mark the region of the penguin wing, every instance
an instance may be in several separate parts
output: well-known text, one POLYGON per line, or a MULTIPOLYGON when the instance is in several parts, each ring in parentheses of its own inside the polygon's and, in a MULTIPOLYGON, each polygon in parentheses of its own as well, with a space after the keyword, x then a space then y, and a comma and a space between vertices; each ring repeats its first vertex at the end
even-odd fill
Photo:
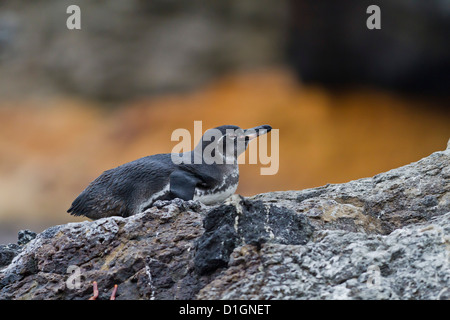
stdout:
POLYGON ((175 198, 179 198, 185 200, 193 200, 194 194, 197 184, 201 182, 200 179, 190 172, 178 169, 172 172, 169 177, 170 181, 170 189, 171 197, 175 198))

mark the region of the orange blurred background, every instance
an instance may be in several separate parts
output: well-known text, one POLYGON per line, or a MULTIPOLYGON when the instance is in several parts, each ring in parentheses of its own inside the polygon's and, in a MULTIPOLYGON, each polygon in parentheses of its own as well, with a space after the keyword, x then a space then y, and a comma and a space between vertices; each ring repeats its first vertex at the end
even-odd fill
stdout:
MULTIPOLYGON (((232 68, 185 90, 163 90, 146 95, 141 93, 111 101, 73 92, 44 90, 44 94, 34 95, 22 89, 13 97, 0 97, 0 243, 15 241, 18 229, 30 229, 38 232, 53 225, 84 220, 65 213, 71 203, 84 188, 103 171, 147 155, 170 152, 177 142, 171 142, 171 133, 178 128, 185 128, 193 132, 194 122, 201 119, 203 130, 225 124, 233 124, 245 128, 268 124, 279 131, 279 172, 275 175, 260 175, 261 164, 240 166, 241 175, 237 193, 247 196, 277 190, 296 190, 315 187, 330 183, 340 183, 377 174, 418 160, 436 151, 444 149, 450 136, 450 114, 448 96, 419 95, 368 85, 336 89, 323 84, 299 81, 297 73, 286 63, 278 58, 247 68, 232 68)), ((3 71, 0 83, 13 84, 13 72, 9 82, 3 71)), ((19 79, 32 77, 35 69, 29 68, 19 79)))

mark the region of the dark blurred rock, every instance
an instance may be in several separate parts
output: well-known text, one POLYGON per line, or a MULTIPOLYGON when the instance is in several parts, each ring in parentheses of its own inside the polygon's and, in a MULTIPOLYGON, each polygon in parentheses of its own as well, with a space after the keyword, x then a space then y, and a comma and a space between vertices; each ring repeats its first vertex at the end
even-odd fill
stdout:
POLYGON ((92 294, 92 281, 98 281, 101 299, 108 298, 114 285, 118 283, 117 299, 437 299, 445 299, 448 295, 450 280, 448 271, 450 259, 450 149, 433 154, 417 162, 368 178, 306 190, 272 192, 248 198, 233 196, 224 203, 213 207, 208 207, 192 201, 184 202, 180 200, 159 202, 145 212, 128 218, 113 217, 52 227, 39 234, 18 252, 8 256, 7 251, 18 249, 0 247, 0 253, 5 252, 0 273, 0 299, 88 299, 92 294))
POLYGON ((282 60, 283 36, 286 10, 284 1, 266 0, 245 2, 234 0, 208 1, 204 0, 188 1, 154 1, 132 0, 126 1, 52 0, 28 1, 9 0, 0 2, 0 95, 60 94, 69 93, 101 99, 123 99, 141 95, 192 89, 221 74, 237 69, 270 65, 282 60), (66 25, 66 8, 70 5, 78 5, 81 10, 81 30, 67 30, 66 25))
POLYGON ((0 267, 3 267, 8 265, 19 252, 20 251, 20 247, 16 244, 7 244, 5 245, 0 245, 0 267))
POLYGON ((25 244, 34 239, 38 235, 34 232, 29 230, 20 230, 18 233, 18 239, 17 244, 13 243, 2 245, 0 245, 0 267, 7 266, 12 261, 15 256, 19 254, 25 244))
POLYGON ((290 64, 294 67, 302 81, 306 83, 317 83, 340 88, 353 85, 375 85, 381 87, 409 92, 440 94, 447 94, 450 87, 450 47, 447 43, 450 36, 450 6, 448 1, 418 1, 400 0, 396 1, 382 0, 377 1, 359 0, 341 1, 326 0, 322 1, 303 0, 299 1, 290 1, 290 24, 288 42, 288 53, 290 64), (381 8, 381 30, 369 30, 366 26, 366 20, 371 15, 366 13, 367 7, 374 4, 381 8))

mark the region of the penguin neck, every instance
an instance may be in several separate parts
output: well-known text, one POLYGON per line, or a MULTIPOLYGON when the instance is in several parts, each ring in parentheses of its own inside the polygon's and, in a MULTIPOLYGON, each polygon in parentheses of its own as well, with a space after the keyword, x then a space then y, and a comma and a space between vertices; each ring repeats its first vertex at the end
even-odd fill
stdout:
POLYGON ((219 169, 220 174, 217 178, 216 183, 206 188, 199 186, 195 189, 194 200, 198 200, 203 203, 208 205, 217 203, 224 200, 233 194, 236 190, 238 185, 239 179, 239 169, 237 164, 234 165, 230 164, 225 164, 221 165, 214 165, 215 169, 219 169))
POLYGON ((236 157, 232 155, 228 155, 220 153, 214 153, 213 155, 205 154, 203 149, 198 148, 196 148, 192 151, 191 156, 192 160, 194 164, 212 164, 217 165, 236 166, 237 168, 237 159, 236 157))

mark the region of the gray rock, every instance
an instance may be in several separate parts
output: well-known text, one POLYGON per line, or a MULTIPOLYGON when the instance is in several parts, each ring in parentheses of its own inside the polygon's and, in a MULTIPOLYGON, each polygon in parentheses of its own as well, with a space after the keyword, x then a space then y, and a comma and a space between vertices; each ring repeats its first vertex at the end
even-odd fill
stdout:
POLYGON ((450 149, 440 152, 436 152, 417 162, 367 178, 357 180, 342 184, 329 184, 322 187, 306 190, 273 192, 254 196, 250 199, 263 201, 268 204, 272 203, 289 208, 310 218, 311 223, 318 229, 336 229, 359 232, 388 234, 394 230, 412 223, 427 221, 434 216, 444 214, 450 210, 450 172, 449 159, 450 149))
POLYGON ((117 299, 191 299, 198 290, 206 284, 207 277, 197 277, 193 271, 192 262, 194 239, 201 235, 202 226, 200 213, 183 209, 175 210, 169 205, 159 209, 154 207, 141 214, 126 219, 118 217, 69 224, 53 227, 37 235, 35 239, 30 241, 5 269, 0 271, 0 299, 88 299, 92 294, 92 282, 97 280, 100 290, 100 299, 108 297, 115 283, 119 285, 117 299))
POLYGON ((30 230, 20 230, 18 233, 18 244, 20 245, 24 245, 35 238, 36 238, 37 234, 34 232, 30 230))
POLYGON ((128 218, 114 217, 56 226, 46 230, 24 245, 0 248, 0 299, 87 299, 92 293, 92 281, 98 281, 101 298, 108 298, 114 284, 119 286, 117 299, 448 299, 450 283, 450 149, 433 154, 417 162, 368 178, 301 191, 272 192, 248 198, 234 196, 218 206, 208 207, 197 202, 176 200, 159 202, 145 212, 128 218))
POLYGON ((18 253, 19 253, 20 249, 19 245, 15 244, 7 244, 3 245, 0 245, 0 267, 3 267, 8 265, 18 253))
POLYGON ((450 293, 450 148, 445 151, 437 152, 415 163, 368 178, 337 185, 329 185, 314 189, 299 191, 276 192, 258 195, 253 197, 264 202, 282 205, 308 217, 317 230, 310 241, 303 245, 289 245, 277 243, 265 243, 260 248, 247 244, 236 247, 230 257, 229 268, 199 292, 197 299, 449 299, 450 293))
POLYGON ((307 242, 313 233, 313 229, 304 215, 297 214, 292 210, 270 204, 266 205, 261 201, 251 201, 238 196, 233 196, 224 204, 209 211, 203 221, 205 232, 197 241, 196 247, 195 264, 196 269, 199 274, 210 273, 218 268, 227 266, 233 249, 242 244, 252 244, 259 247, 266 242, 301 245, 307 242))
POLYGON ((245 245, 235 249, 228 269, 199 292, 198 299, 387 299, 448 299, 450 286, 450 212, 444 215, 435 217, 425 224, 418 224, 396 230, 388 235, 370 235, 360 232, 348 232, 340 230, 326 230, 318 232, 315 240, 302 246, 277 244, 273 243, 263 244, 260 250, 250 245, 245 245))
POLYGON ((0 267, 7 266, 13 259, 17 255, 18 255, 24 245, 36 237, 36 233, 32 231, 28 230, 20 230, 18 233, 18 240, 17 244, 13 243, 8 244, 4 245, 0 245, 0 267))

